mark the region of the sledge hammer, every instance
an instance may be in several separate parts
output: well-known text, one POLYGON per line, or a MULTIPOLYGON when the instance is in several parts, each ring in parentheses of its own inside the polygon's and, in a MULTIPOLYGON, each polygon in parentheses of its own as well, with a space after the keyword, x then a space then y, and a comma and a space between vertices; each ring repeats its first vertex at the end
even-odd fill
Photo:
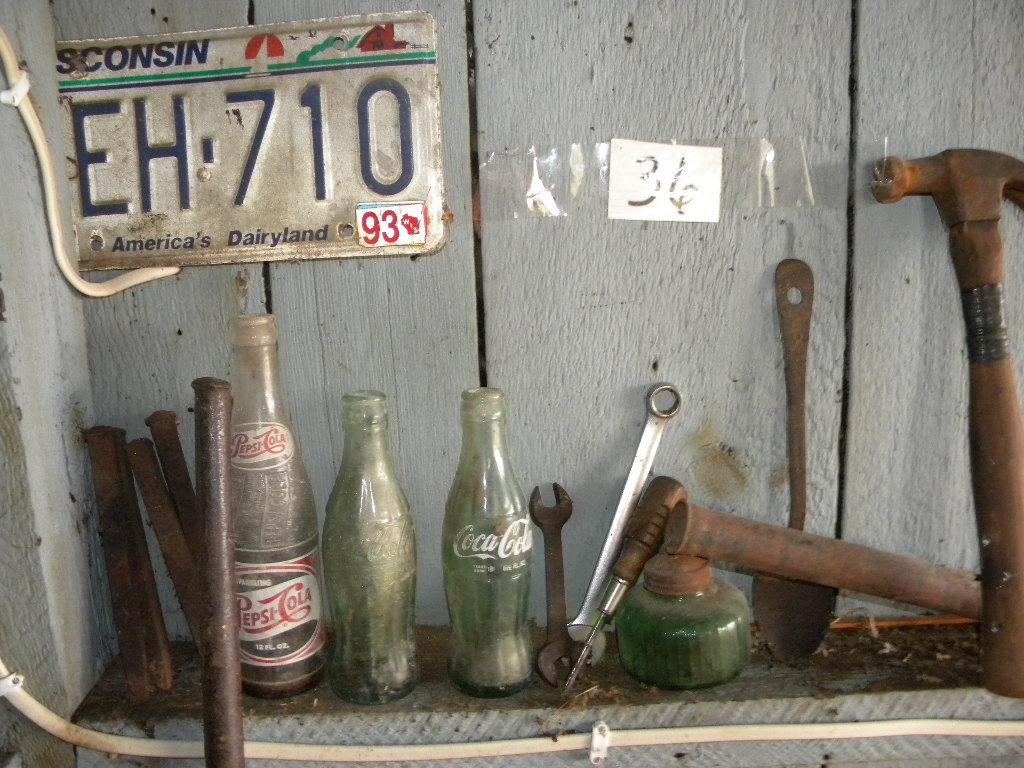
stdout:
POLYGON ((1024 163, 1012 157, 985 150, 954 149, 914 161, 887 156, 876 169, 871 191, 879 202, 896 202, 906 195, 931 195, 949 232, 949 245, 964 311, 969 365, 969 435, 972 483, 981 553, 982 608, 981 627, 982 681, 986 688, 996 694, 1024 699, 1024 427, 1003 312, 1002 285, 1004 273, 1003 246, 998 226, 1004 197, 1024 208, 1024 163))

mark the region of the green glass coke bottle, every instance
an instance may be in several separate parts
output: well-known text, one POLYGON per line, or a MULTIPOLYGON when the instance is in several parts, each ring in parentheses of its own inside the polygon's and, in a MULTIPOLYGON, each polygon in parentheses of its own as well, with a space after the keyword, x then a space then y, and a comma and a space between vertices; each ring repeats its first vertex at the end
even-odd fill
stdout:
POLYGON ((644 588, 634 588, 626 597, 616 619, 620 658, 626 671, 643 682, 662 688, 683 689, 706 687, 723 682, 737 675, 749 662, 751 645, 749 608, 742 592, 732 585, 714 578, 706 559, 682 555, 658 554, 648 562, 644 572, 644 588))
POLYGON ((447 502, 443 530, 443 564, 445 588, 452 627, 452 645, 449 660, 449 678, 456 689, 473 696, 496 697, 510 695, 530 685, 533 657, 528 625, 528 609, 532 531, 524 495, 512 471, 506 445, 504 393, 494 388, 477 388, 462 393, 462 448, 459 464, 447 502))
POLYGON ((385 394, 373 391, 360 391, 344 394, 342 407, 345 439, 341 467, 327 507, 322 542, 326 592, 334 626, 334 639, 328 663, 329 683, 338 696, 359 703, 381 703, 405 696, 416 684, 414 617, 416 562, 414 531, 407 500, 397 480, 389 445, 385 394))

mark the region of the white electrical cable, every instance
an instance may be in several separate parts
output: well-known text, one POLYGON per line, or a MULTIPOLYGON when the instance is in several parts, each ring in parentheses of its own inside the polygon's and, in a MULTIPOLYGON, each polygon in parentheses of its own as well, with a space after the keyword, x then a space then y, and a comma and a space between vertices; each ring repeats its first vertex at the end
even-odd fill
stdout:
MULTIPOLYGON (((1016 738, 1024 738, 1024 723, 1013 721, 992 721, 919 719, 844 723, 735 725, 615 730, 614 748, 714 742, 847 739, 923 735, 935 735, 1016 738)), ((250 741, 244 743, 247 758, 287 761, 348 762, 380 762, 478 758, 586 750, 591 746, 592 734, 564 734, 556 740, 549 737, 446 744, 371 746, 296 744, 250 741)), ((178 274, 176 267, 138 269, 99 285, 83 279, 72 266, 65 251, 54 167, 43 129, 28 93, 28 76, 18 65, 17 56, 5 31, 0 26, 0 56, 10 88, 0 94, 0 102, 18 107, 39 158, 54 255, 60 270, 70 284, 88 297, 106 297, 151 280, 178 274)), ((138 738, 107 734, 75 725, 41 704, 24 689, 22 676, 11 674, 0 658, 0 698, 4 698, 27 719, 53 736, 75 746, 100 752, 152 758, 203 758, 203 742, 138 738)))
POLYGON ((3 92, 2 102, 18 108, 38 157, 42 179, 47 217, 55 260, 66 280, 82 294, 92 297, 108 297, 140 284, 179 273, 180 267, 147 268, 130 271, 106 282, 96 283, 84 279, 70 261, 65 249, 65 239, 59 205, 56 176, 52 156, 43 128, 31 99, 26 97, 30 86, 27 73, 20 68, 15 50, 4 29, 0 26, 0 57, 6 78, 10 88, 3 92))
MULTIPOLYGON (((613 748, 720 742, 832 740, 926 735, 998 738, 1024 738, 1024 723, 1016 721, 910 719, 906 720, 800 724, 759 724, 615 730, 613 748)), ((245 756, 252 759, 347 763, 420 761, 480 758, 573 751, 585 752, 591 747, 592 734, 563 734, 556 739, 545 737, 493 741, 440 744, 366 746, 298 744, 252 741, 245 742, 245 756)), ((6 699, 29 720, 55 737, 76 746, 100 752, 151 758, 203 758, 203 742, 177 741, 112 735, 80 727, 59 716, 32 697, 22 686, 23 679, 6 688, 6 699)), ((8 677, 9 672, 0 658, 0 679, 8 677)))

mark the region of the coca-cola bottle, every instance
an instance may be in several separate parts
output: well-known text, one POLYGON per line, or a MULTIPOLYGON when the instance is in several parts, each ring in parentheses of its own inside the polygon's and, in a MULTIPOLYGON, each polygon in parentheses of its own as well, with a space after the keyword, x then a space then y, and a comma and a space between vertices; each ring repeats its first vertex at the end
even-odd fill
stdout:
POLYGON ((328 657, 328 679, 338 696, 360 703, 381 703, 399 698, 411 691, 416 682, 414 615, 416 565, 415 536, 407 499, 397 480, 389 446, 386 395, 372 390, 346 393, 341 404, 345 435, 342 463, 327 509, 322 542, 326 594, 334 624, 333 644, 328 657))
POLYGON ((309 479, 285 411, 277 361, 277 325, 272 315, 243 315, 234 321, 231 380, 234 400, 232 416, 231 477, 236 520, 236 566, 243 687, 248 694, 266 697, 290 696, 315 685, 323 672, 325 639, 318 558, 318 535, 315 505, 309 479))
POLYGON ((445 587, 452 628, 452 644, 448 667, 450 679, 457 689, 472 696, 495 697, 513 694, 530 684, 533 663, 528 617, 532 531, 524 494, 515 478, 508 459, 505 435, 505 397, 501 391, 490 387, 467 390, 462 396, 462 448, 458 468, 447 502, 443 530, 443 563, 445 587))

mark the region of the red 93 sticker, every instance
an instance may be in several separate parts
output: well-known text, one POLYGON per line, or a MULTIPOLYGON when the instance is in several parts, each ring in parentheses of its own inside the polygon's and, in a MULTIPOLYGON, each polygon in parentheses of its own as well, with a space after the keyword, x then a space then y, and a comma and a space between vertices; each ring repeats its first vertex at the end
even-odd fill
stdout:
POLYGON ((404 202, 400 203, 366 203, 357 205, 356 210, 357 231, 359 244, 364 247, 375 248, 404 245, 422 245, 426 243, 427 231, 426 205, 422 202, 404 202))

